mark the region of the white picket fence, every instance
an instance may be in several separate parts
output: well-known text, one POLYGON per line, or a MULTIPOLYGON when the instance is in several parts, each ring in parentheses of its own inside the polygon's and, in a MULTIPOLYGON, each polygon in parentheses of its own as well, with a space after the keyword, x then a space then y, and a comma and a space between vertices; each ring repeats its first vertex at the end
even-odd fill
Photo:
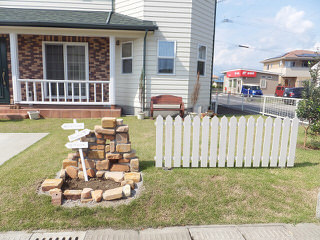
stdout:
POLYGON ((265 121, 262 116, 255 120, 252 116, 248 120, 242 116, 238 121, 236 117, 232 117, 229 121, 227 117, 220 118, 215 117, 211 119, 208 117, 203 118, 202 123, 198 116, 191 120, 189 115, 182 121, 181 117, 177 116, 173 122, 173 117, 169 116, 165 120, 159 115, 156 120, 156 154, 155 159, 156 163, 156 167, 164 167, 168 168, 177 167, 199 167, 199 162, 201 167, 289 167, 293 167, 294 165, 297 139, 299 122, 299 118, 289 119, 274 118, 268 117, 265 121))

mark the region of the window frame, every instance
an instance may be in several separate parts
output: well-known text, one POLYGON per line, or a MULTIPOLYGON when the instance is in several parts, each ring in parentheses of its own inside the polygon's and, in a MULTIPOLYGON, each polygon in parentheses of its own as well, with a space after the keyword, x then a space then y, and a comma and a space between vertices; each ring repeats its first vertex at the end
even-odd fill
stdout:
MULTIPOLYGON (((42 41, 42 48, 43 70, 43 74, 44 80, 49 80, 47 79, 46 58, 46 45, 62 45, 63 47, 64 72, 64 80, 69 80, 68 78, 67 47, 70 46, 84 46, 85 48, 85 72, 86 70, 85 77, 86 79, 80 81, 89 81, 89 51, 88 42, 72 42, 52 41, 42 41)), ((49 98, 49 96, 47 93, 47 84, 44 85, 45 98, 49 98)), ((70 99, 73 97, 68 94, 68 83, 66 84, 67 88, 66 92, 67 94, 66 99, 70 99)), ((82 96, 81 99, 86 99, 89 94, 89 88, 86 92, 86 95, 82 96)), ((53 99, 57 99, 57 95, 51 95, 52 100, 53 99)), ((59 99, 63 99, 66 97, 63 95, 59 95, 59 99)), ((79 96, 74 96, 74 99, 79 99, 80 97, 79 96)))
POLYGON ((133 73, 133 41, 128 41, 124 42, 121 42, 121 49, 120 53, 121 63, 121 74, 126 75, 134 74, 133 73), (131 57, 122 57, 123 47, 122 49, 123 45, 124 44, 128 44, 126 43, 131 43, 131 57), (130 60, 130 58, 132 63, 131 69, 131 73, 124 73, 123 70, 123 60, 130 60))
POLYGON ((196 71, 198 75, 198 63, 199 61, 204 63, 204 68, 203 75, 199 74, 199 76, 204 77, 206 77, 206 71, 207 55, 207 46, 203 44, 198 44, 197 55, 197 71, 196 71), (199 53, 200 47, 205 47, 205 58, 204 60, 199 58, 199 53))
POLYGON ((157 75, 170 75, 168 76, 176 75, 176 53, 177 45, 177 41, 173 40, 158 40, 157 43, 157 75), (172 57, 165 57, 159 56, 159 43, 161 42, 173 42, 174 44, 174 56, 172 57), (173 59, 173 72, 171 73, 160 73, 159 70, 159 59, 173 59))
POLYGON ((262 89, 266 89, 267 87, 267 79, 265 78, 261 78, 260 81, 260 88, 262 89), (265 84, 262 84, 263 83, 265 84))

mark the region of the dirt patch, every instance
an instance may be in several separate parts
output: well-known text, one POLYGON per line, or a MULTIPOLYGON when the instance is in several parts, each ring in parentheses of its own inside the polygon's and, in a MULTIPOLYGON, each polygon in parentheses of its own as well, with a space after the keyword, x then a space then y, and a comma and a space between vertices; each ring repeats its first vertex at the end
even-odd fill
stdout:
POLYGON ((103 191, 116 188, 121 186, 121 184, 113 181, 114 180, 110 180, 93 178, 86 182, 84 180, 78 179, 66 179, 63 184, 62 189, 62 191, 67 190, 81 190, 85 188, 91 188, 94 190, 103 190, 103 191))

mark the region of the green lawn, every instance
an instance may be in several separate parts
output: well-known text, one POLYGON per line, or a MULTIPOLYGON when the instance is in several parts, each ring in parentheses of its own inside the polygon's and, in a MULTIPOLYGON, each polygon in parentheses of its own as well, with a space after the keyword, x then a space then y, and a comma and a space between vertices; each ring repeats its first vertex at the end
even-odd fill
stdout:
MULTIPOLYGON (((37 194, 36 189, 45 178, 50 178, 55 176, 68 152, 64 146, 71 131, 63 131, 60 127, 64 122, 71 122, 71 119, 50 119, 33 121, 29 120, 19 121, 0 121, 0 132, 49 132, 49 135, 0 167, 0 231, 32 229, 57 229, 116 228, 140 228, 166 226, 208 224, 272 223, 279 222, 291 223, 308 222, 318 222, 315 218, 316 198, 320 184, 320 151, 297 149, 296 167, 288 169, 219 169, 215 168, 207 169, 177 169, 166 171, 154 168, 155 140, 155 130, 154 121, 149 120, 139 121, 132 117, 125 117, 125 123, 129 124, 131 141, 141 161, 141 166, 144 173, 144 182, 145 190, 141 196, 128 205, 111 208, 96 207, 92 208, 68 208, 51 206, 51 197, 37 194)), ((100 119, 90 120, 84 120, 86 128, 93 129, 94 125, 99 124, 100 119)), ((300 128, 299 143, 301 145, 304 132, 300 128)))

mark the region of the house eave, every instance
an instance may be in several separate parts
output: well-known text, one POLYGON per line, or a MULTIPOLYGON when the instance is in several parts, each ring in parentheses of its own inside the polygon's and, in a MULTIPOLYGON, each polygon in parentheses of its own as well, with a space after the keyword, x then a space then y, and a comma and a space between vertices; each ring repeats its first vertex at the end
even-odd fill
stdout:
POLYGON ((86 24, 79 24, 71 23, 73 24, 59 23, 37 22, 0 22, 0 26, 4 26, 25 27, 39 27, 60 28, 66 28, 87 29, 97 29, 104 30, 102 29, 109 30, 122 30, 141 31, 153 31, 158 30, 158 26, 140 26, 113 24, 100 25, 86 24))

